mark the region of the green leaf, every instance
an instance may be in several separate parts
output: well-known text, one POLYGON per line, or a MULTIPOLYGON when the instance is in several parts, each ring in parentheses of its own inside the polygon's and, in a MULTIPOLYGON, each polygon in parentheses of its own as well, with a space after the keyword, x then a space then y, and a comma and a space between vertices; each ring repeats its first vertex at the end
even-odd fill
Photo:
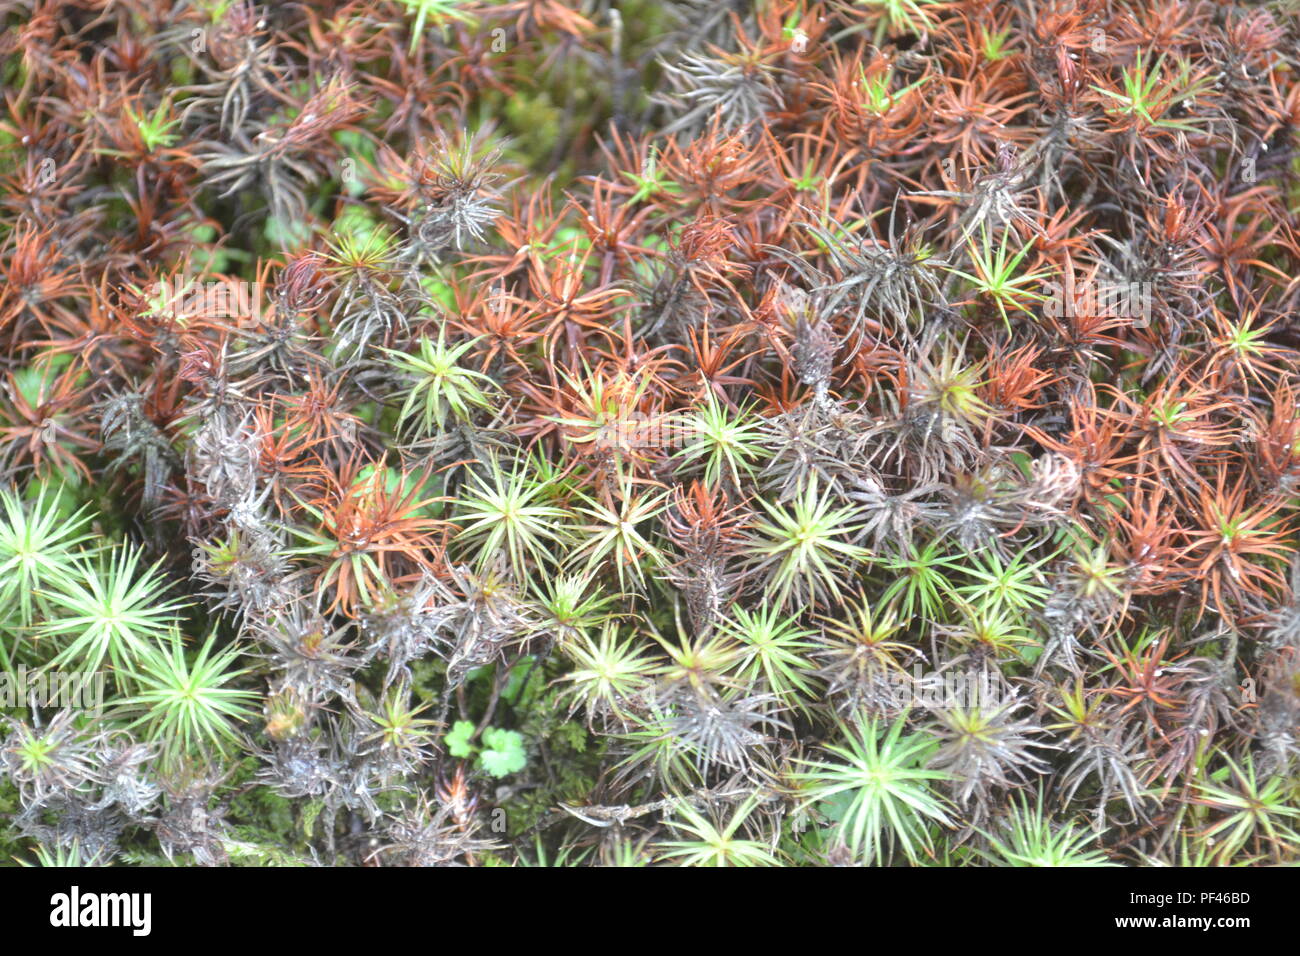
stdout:
POLYGON ((523 735, 517 732, 488 727, 483 734, 484 749, 480 756, 479 761, 482 768, 493 777, 504 777, 523 769, 527 761, 523 735))
POLYGON ((465 758, 472 755, 474 748, 470 741, 475 729, 472 722, 463 720, 455 722, 451 730, 445 735, 445 741, 449 755, 460 758, 465 758))

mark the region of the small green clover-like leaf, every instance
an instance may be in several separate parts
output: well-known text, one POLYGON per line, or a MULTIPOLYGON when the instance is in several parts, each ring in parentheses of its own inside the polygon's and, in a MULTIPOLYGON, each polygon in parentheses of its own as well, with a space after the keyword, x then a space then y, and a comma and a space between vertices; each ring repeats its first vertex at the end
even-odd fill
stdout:
POLYGON ((473 747, 470 741, 475 729, 474 724, 470 721, 461 720, 455 722, 452 728, 445 736, 445 743, 450 755, 459 758, 469 757, 473 752, 473 747))
POLYGON ((527 760, 523 737, 519 732, 487 727, 483 735, 484 750, 480 755, 479 761, 482 768, 493 777, 503 777, 519 771, 526 765, 527 760))

